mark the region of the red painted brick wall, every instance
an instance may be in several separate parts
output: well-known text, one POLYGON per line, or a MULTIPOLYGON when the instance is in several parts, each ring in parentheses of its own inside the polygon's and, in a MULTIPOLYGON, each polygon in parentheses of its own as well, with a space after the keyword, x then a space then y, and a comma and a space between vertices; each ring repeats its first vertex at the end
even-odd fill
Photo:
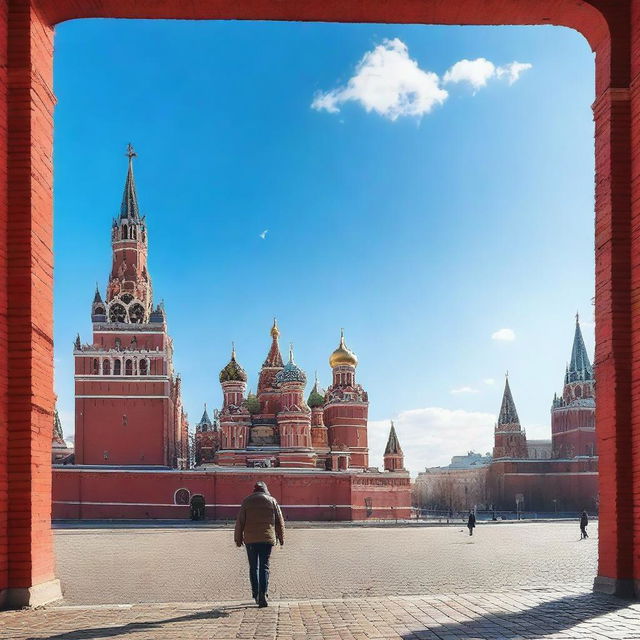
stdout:
POLYGON ((264 481, 272 494, 281 505, 286 518, 293 520, 344 520, 374 518, 409 518, 411 513, 409 477, 401 474, 302 473, 298 472, 231 470, 198 472, 161 471, 93 470, 69 467, 53 469, 53 514, 56 519, 114 519, 189 518, 189 507, 173 504, 176 490, 186 488, 192 495, 200 492, 206 499, 208 519, 233 519, 243 498, 250 493, 257 480, 264 481), (370 499, 371 513, 367 513, 366 498, 370 499))

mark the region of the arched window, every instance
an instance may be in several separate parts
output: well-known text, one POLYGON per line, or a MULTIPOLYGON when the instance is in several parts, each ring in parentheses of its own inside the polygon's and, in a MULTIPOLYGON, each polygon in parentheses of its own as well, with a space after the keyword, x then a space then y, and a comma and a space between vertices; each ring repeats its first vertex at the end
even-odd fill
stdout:
POLYGON ((189 505, 190 501, 190 491, 184 488, 181 488, 176 491, 174 495, 174 504, 179 505, 189 505))
POLYGON ((99 372, 99 361, 96 359, 94 359, 93 362, 93 373, 97 375, 99 372))
POLYGON ((114 369, 113 374, 116 375, 121 375, 121 360, 117 358, 114 362, 114 369))
POLYGON ((128 230, 126 225, 123 225, 122 228, 122 239, 128 239, 128 230))
POLYGON ((106 375, 110 375, 110 361, 106 359, 103 362, 103 374, 106 375))
POLYGON ((133 363, 131 359, 127 359, 125 365, 125 375, 132 375, 133 373, 133 363))
POLYGON ((142 359, 139 364, 140 374, 141 375, 148 375, 148 362, 146 359, 142 359))

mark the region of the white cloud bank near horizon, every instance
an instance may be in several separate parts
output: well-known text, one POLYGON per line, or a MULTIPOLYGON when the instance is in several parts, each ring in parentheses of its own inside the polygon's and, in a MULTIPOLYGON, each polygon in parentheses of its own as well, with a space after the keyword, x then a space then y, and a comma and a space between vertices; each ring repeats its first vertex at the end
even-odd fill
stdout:
POLYGON ((368 112, 374 111, 392 121, 402 116, 420 117, 431 112, 434 107, 444 104, 450 93, 441 85, 448 84, 468 83, 475 91, 486 86, 489 81, 505 79, 509 85, 515 84, 524 70, 532 68, 531 64, 514 61, 501 67, 484 58, 472 60, 460 60, 450 67, 441 78, 434 72, 420 68, 416 60, 410 58, 407 45, 398 38, 385 40, 366 53, 356 66, 355 73, 344 85, 329 91, 316 93, 311 105, 314 110, 338 113, 345 102, 357 102, 368 112))
POLYGON ((390 421, 393 420, 400 444, 404 454, 406 467, 414 477, 426 467, 448 465, 453 455, 465 455, 470 449, 483 454, 491 451, 493 446, 493 432, 496 415, 488 413, 467 411, 459 409, 452 410, 439 407, 428 407, 403 411, 387 420, 369 421, 368 432, 370 455, 370 465, 383 468, 383 455, 390 429, 390 421))

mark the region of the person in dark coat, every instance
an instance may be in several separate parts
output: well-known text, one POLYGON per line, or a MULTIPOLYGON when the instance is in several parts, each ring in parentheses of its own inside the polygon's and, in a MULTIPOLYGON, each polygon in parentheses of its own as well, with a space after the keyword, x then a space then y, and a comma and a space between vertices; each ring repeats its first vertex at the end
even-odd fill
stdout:
POLYGON ((587 533, 586 528, 589 522, 588 517, 586 511, 583 511, 581 515, 580 520, 581 539, 589 538, 587 533))
POLYGON ((284 542, 284 520, 278 502, 269 494, 266 484, 262 482, 257 482, 252 493, 243 500, 236 522, 234 536, 236 545, 240 548, 244 542, 246 547, 249 565, 250 581, 253 598, 260 608, 268 606, 269 561, 272 549, 277 540, 282 546, 284 542))
POLYGON ((467 526, 469 529, 469 535, 472 536, 473 534, 473 529, 475 528, 476 524, 476 518, 473 512, 469 512, 468 523, 467 521, 467 526))

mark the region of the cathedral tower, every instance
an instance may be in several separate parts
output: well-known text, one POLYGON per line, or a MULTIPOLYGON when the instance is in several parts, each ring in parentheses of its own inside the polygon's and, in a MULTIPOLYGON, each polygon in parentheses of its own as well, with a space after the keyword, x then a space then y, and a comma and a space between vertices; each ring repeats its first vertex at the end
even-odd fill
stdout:
POLYGON ((328 440, 328 430, 324 423, 324 408, 325 400, 324 395, 319 388, 317 376, 316 375, 314 386, 307 400, 307 404, 311 410, 311 428, 312 444, 318 454, 318 464, 324 469, 326 465, 326 455, 329 451, 328 440))
POLYGON ((233 347, 230 361, 221 371, 219 377, 223 392, 223 407, 220 413, 221 449, 218 454, 223 460, 228 457, 233 458, 232 450, 244 450, 249 442, 250 413, 244 405, 247 376, 246 371, 237 363, 235 349, 233 347))
POLYGON ((512 395, 509 384, 508 375, 505 381, 505 386, 500 413, 495 427, 493 457, 494 459, 503 458, 509 458, 524 459, 528 458, 526 435, 520 424, 514 401, 512 395))
POLYGON ((312 450, 311 427, 311 411, 305 401, 303 396, 306 383, 306 374, 295 363, 293 355, 293 347, 291 347, 287 364, 279 371, 275 378, 275 383, 281 393, 281 410, 277 416, 280 439, 280 465, 284 467, 288 466, 297 467, 315 467, 316 461, 316 455, 312 450))
POLYGON ((385 471, 405 471, 404 466, 404 456, 398 440, 394 425, 392 420, 388 440, 384 454, 384 467, 385 471))
POLYGON ((82 344, 79 335, 74 344, 76 408, 75 415, 75 455, 77 464, 136 465, 162 465, 185 469, 188 464, 188 444, 185 415, 182 408, 179 379, 173 372, 173 343, 168 334, 163 305, 153 307, 151 280, 147 268, 147 232, 145 218, 140 215, 133 170, 133 159, 136 155, 130 144, 128 150, 128 168, 120 210, 111 230, 112 266, 104 300, 97 286, 91 307, 94 340, 89 344, 82 344))
POLYGON ((554 458, 572 458, 578 456, 596 456, 595 413, 595 379, 593 369, 588 357, 580 326, 578 313, 576 315, 576 323, 570 362, 565 373, 563 393, 561 397, 554 396, 551 411, 552 437, 552 454, 554 458))
POLYGON ((275 317, 270 332, 272 341, 269 351, 260 371, 258 383, 257 395, 261 406, 261 413, 269 416, 273 416, 280 410, 280 394, 275 384, 275 377, 283 368, 283 362, 279 346, 279 339, 280 333, 275 317))
POLYGON ((367 420, 368 416, 368 395, 357 382, 355 374, 358 360, 355 354, 346 346, 343 332, 341 332, 340 343, 337 349, 331 354, 329 361, 333 375, 333 384, 327 389, 324 413, 324 421, 327 426, 330 449, 338 451, 347 450, 350 454, 349 466, 361 469, 368 468, 367 420))

